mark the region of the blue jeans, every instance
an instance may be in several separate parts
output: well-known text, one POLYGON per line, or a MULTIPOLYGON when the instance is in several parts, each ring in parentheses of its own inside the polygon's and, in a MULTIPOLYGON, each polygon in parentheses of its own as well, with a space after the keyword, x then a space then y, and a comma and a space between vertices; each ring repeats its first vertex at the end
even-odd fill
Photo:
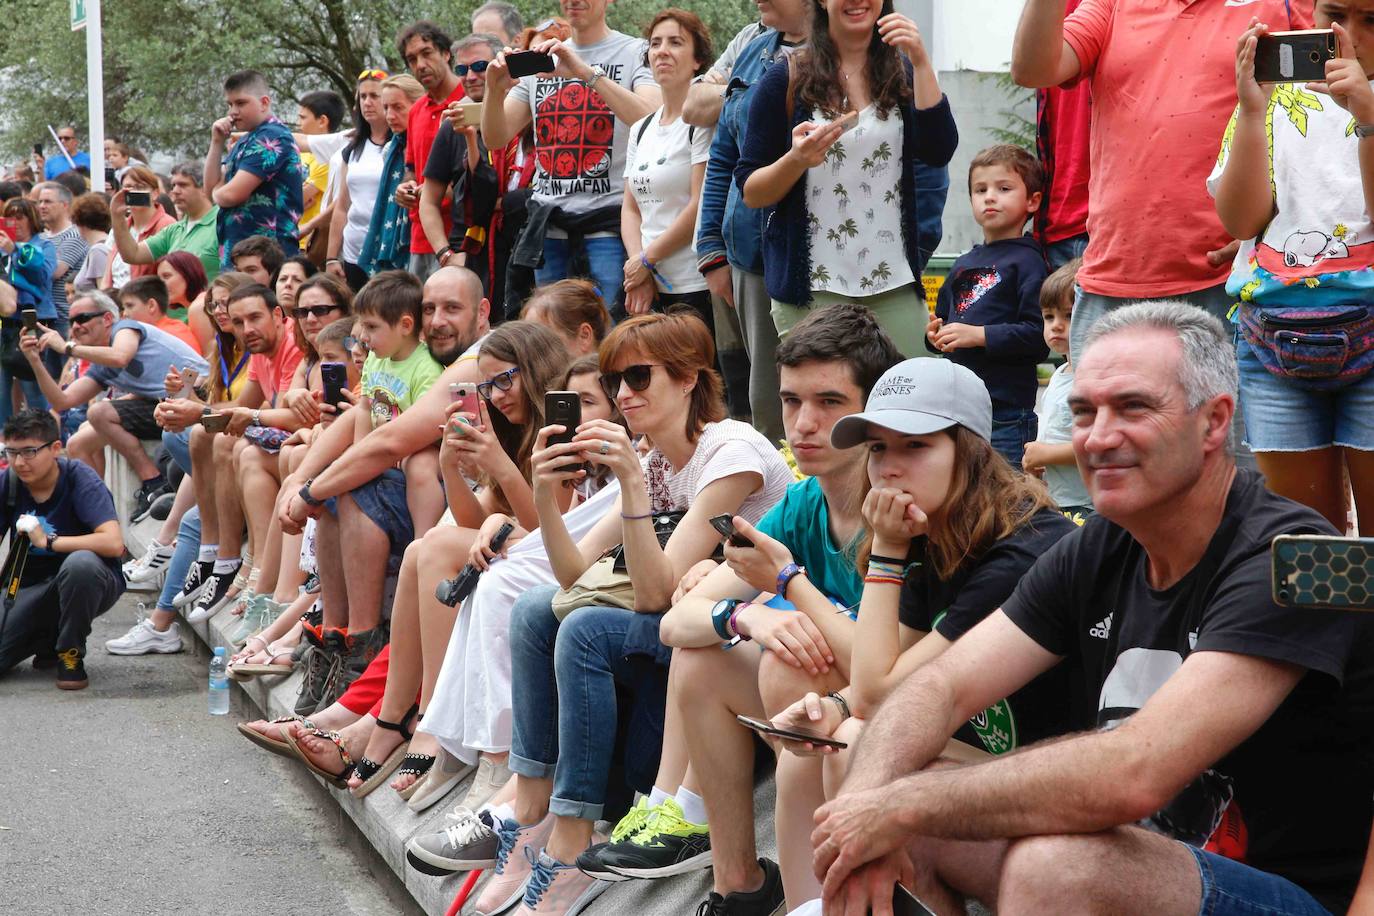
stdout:
POLYGON ((1033 409, 1002 406, 994 406, 993 415, 991 445, 1016 469, 1020 471, 1026 443, 1035 440, 1038 428, 1038 419, 1033 409))
POLYGON ((511 614, 512 683, 520 689, 513 705, 513 735, 509 766, 524 777, 555 780, 549 810, 556 815, 597 821, 602 815, 618 726, 616 684, 629 678, 624 648, 626 633, 634 612, 616 608, 582 607, 560 623, 550 608, 557 587, 543 586, 529 590, 514 603, 511 614))
POLYGON ((194 506, 185 513, 178 529, 176 544, 173 556, 166 570, 164 584, 156 606, 158 610, 169 611, 174 610, 173 600, 183 586, 193 563, 197 560, 201 539, 201 524, 199 506, 194 506))
POLYGON ((1329 911, 1318 903, 1312 896, 1291 881, 1218 855, 1188 846, 1198 865, 1201 878, 1202 902, 1199 910, 1200 916, 1261 916, 1280 913, 1286 916, 1330 916, 1329 911))
POLYGON ((178 433, 164 431, 162 435, 162 442, 165 449, 182 471, 189 476, 192 472, 189 444, 192 428, 188 428, 178 433))
MULTIPOLYGON (((624 317, 622 294, 626 253, 619 236, 590 237, 583 240, 590 278, 596 286, 613 318, 619 320, 624 317)), ((543 252, 543 264, 535 270, 536 283, 541 286, 553 283, 571 276, 571 246, 568 239, 545 238, 543 252)))
MULTIPOLYGON (((16 376, 7 370, 0 367, 0 425, 8 420, 13 413, 12 389, 16 376)), ((36 380, 25 380, 19 379, 20 384, 27 406, 41 410, 46 410, 50 407, 36 380)))
POLYGON ((1082 257, 1088 244, 1088 235, 1085 233, 1045 245, 1045 254, 1047 262, 1051 271, 1056 270, 1073 259, 1082 257))

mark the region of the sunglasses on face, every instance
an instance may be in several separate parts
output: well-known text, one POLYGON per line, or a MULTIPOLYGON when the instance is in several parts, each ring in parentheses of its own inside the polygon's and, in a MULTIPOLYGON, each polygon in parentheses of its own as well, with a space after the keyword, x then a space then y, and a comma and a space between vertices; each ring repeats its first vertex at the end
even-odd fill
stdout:
POLYGON ((2 450, 5 457, 9 460, 20 458, 27 460, 31 460, 43 451, 50 447, 56 440, 51 440, 38 446, 21 448, 11 448, 7 447, 2 450))
POLYGON ((343 338, 343 345, 346 350, 352 350, 356 348, 360 348, 365 352, 370 352, 370 347, 360 338, 350 335, 343 338))
POLYGON ((292 316, 297 320, 302 320, 307 316, 312 316, 318 318, 322 318, 340 309, 338 305, 320 305, 322 306, 304 307, 295 307, 291 310, 292 316))
POLYGON ((614 402, 621 386, 622 380, 632 391, 641 392, 649 387, 652 375, 652 369, 660 364, 638 364, 629 366, 620 371, 603 373, 600 377, 601 386, 609 399, 614 402))
POLYGON ((94 311, 78 314, 69 314, 69 321, 73 324, 84 324, 101 316, 105 312, 99 311, 94 311))
POLYGON ((483 60, 479 60, 469 64, 459 64, 455 65, 454 69, 457 75, 461 78, 465 77, 469 71, 479 75, 485 72, 489 65, 489 61, 483 60))
POLYGON ((76 136, 59 135, 59 140, 66 142, 76 140, 76 136))
POLYGON ((485 399, 490 400, 492 389, 503 391, 509 391, 513 388, 514 377, 519 371, 519 367, 513 367, 495 375, 488 380, 477 385, 477 392, 485 399))

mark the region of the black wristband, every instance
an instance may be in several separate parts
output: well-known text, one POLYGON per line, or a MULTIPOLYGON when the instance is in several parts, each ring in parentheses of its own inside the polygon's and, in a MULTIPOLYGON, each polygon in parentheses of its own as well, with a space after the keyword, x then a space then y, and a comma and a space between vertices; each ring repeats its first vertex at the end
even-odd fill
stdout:
POLYGON ((901 559, 875 554, 870 554, 869 561, 873 562, 888 563, 905 568, 907 564, 907 559, 901 559))
POLYGON ((308 505, 314 507, 318 507, 323 505, 324 501, 317 499, 310 494, 310 488, 314 481, 313 477, 302 486, 298 492, 299 497, 308 505))

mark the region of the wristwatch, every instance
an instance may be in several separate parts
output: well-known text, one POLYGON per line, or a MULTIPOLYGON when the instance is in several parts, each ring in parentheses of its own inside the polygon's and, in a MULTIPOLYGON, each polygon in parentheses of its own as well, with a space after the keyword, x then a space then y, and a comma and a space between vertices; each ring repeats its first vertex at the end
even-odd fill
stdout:
POLYGON ((259 427, 262 427, 261 418, 261 409, 254 409, 250 418, 251 425, 259 427))
POLYGON ((76 344, 73 340, 68 340, 64 345, 64 353, 67 357, 71 357, 74 348, 76 344))
POLYGON ((711 616, 712 624, 718 636, 726 642, 735 637, 729 630, 729 619, 740 602, 738 599, 728 598, 716 602, 712 609, 711 616))
POLYGON ((323 505, 325 501, 314 498, 309 492, 315 478, 311 477, 299 490, 297 495, 308 505, 312 507, 319 507, 323 505))
POLYGON ((599 64, 592 64, 590 68, 592 75, 586 82, 587 89, 592 90, 600 80, 606 76, 604 69, 599 64))
POLYGON ((1353 132, 1356 137, 1362 139, 1374 136, 1374 124, 1357 124, 1353 127, 1353 132))

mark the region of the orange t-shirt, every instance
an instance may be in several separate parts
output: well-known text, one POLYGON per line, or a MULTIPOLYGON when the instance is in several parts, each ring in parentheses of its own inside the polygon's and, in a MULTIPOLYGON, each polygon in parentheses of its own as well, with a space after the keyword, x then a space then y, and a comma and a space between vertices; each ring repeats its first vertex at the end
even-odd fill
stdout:
POLYGON ((186 343, 195 352, 199 354, 203 352, 195 336, 187 324, 165 314, 154 326, 186 343))
POLYGON ((1229 261, 1213 267, 1205 255, 1229 242, 1205 183, 1215 164, 1224 129, 1237 103, 1235 72, 1236 39, 1256 16, 1274 31, 1311 27, 1311 4, 1280 0, 1084 0, 1065 21, 1064 37, 1082 65, 1079 78, 1089 80, 1092 88, 1091 161, 1088 226, 1090 241, 1077 280, 1085 291, 1121 298, 1158 298, 1201 290, 1225 282, 1232 266, 1229 261))

